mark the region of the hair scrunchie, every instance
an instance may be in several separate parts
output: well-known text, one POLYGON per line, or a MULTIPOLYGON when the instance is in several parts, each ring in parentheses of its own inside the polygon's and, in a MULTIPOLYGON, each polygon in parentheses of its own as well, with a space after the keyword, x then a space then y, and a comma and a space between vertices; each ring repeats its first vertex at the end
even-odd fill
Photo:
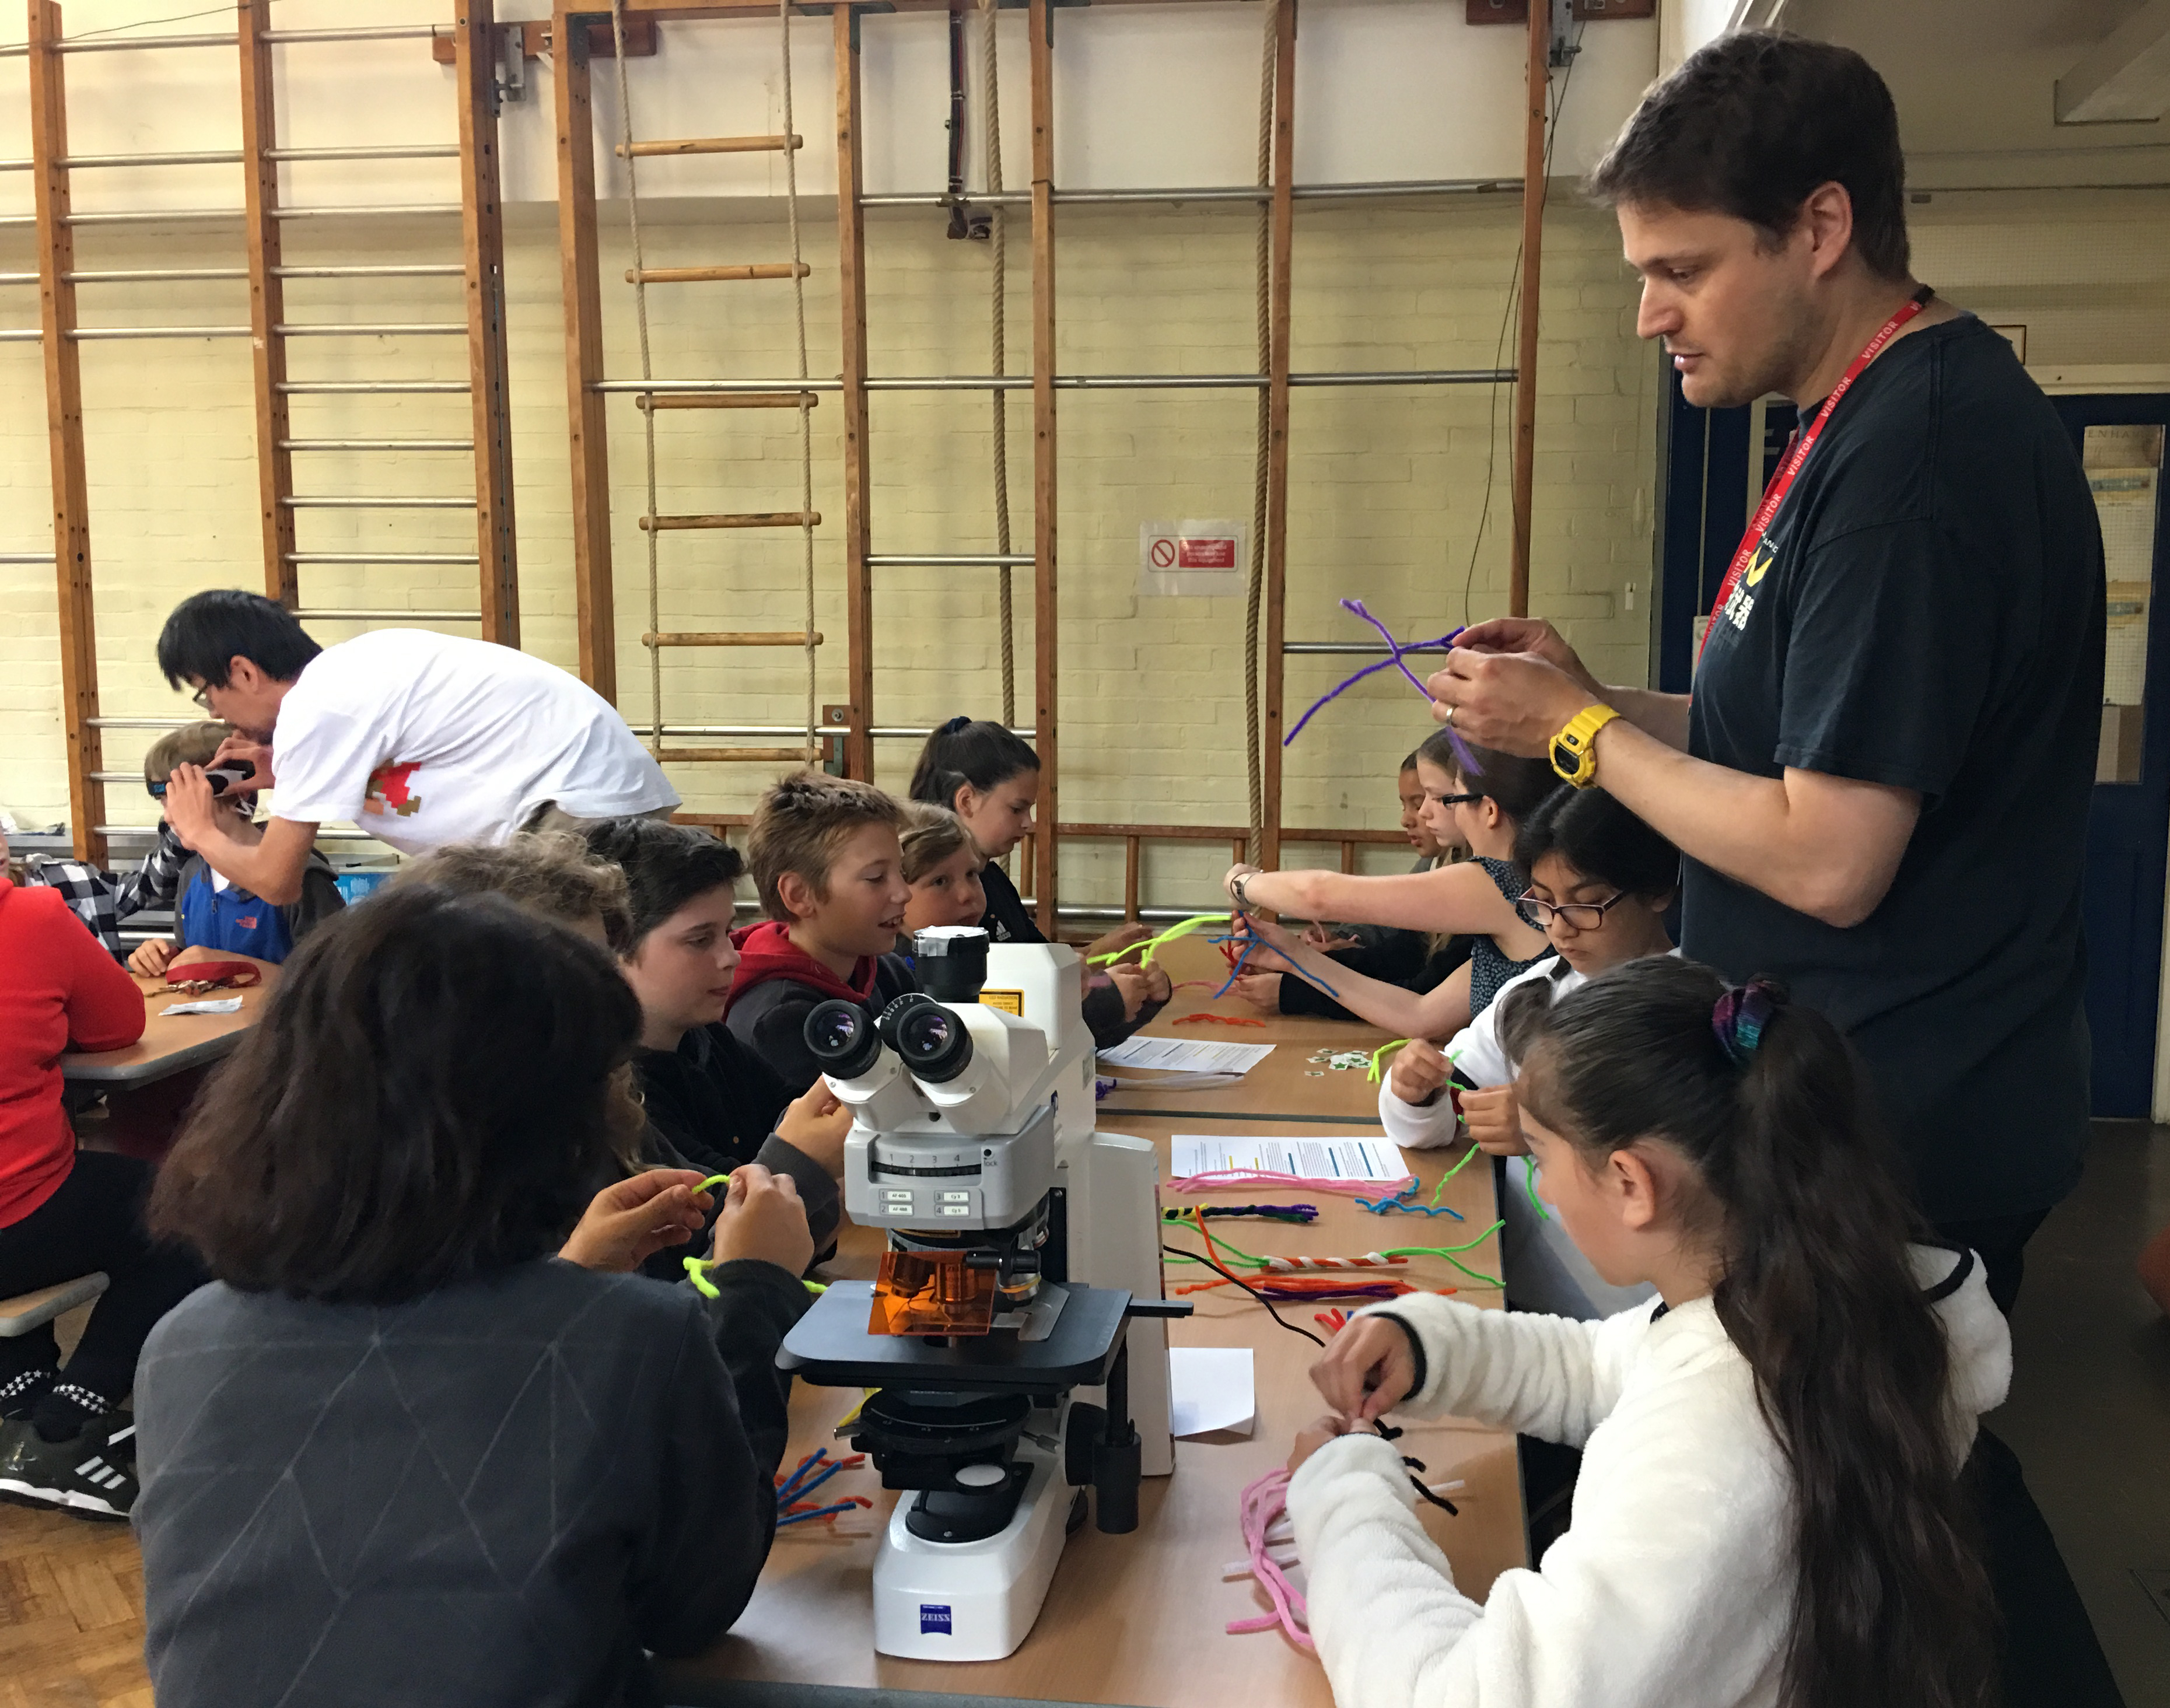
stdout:
POLYGON ((958 734, 969 727, 974 720, 967 714, 959 714, 953 718, 943 725, 938 734, 946 736, 958 734))
POLYGON ((1744 985, 1727 989, 1713 1004, 1712 1027, 1719 1047, 1736 1068, 1747 1069, 1778 1002, 1775 987, 1758 978, 1744 985))

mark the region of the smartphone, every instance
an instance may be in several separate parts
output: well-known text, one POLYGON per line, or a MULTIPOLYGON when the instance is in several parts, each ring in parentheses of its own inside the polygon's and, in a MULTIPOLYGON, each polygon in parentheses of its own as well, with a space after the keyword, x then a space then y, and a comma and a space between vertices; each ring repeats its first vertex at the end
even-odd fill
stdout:
MULTIPOLYGON (((222 794, 235 784, 254 776, 255 768, 252 761, 236 759, 206 773, 213 796, 222 794)), ((167 781, 160 781, 147 783, 147 791, 153 798, 163 800, 167 792, 167 781)))

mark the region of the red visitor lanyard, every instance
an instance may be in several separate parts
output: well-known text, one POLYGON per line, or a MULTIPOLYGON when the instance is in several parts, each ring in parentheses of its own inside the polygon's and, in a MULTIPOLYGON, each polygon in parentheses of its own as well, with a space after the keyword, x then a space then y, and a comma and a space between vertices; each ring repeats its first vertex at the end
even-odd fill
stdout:
POLYGON ((1705 649, 1719 615, 1728 603, 1803 464, 1835 408, 1851 386, 1893 338, 1927 306, 1928 293, 1910 299, 1883 325, 1846 370, 1806 430, 1801 433, 1789 456, 1770 483, 1739 545, 1716 596, 1701 646, 1705 649))

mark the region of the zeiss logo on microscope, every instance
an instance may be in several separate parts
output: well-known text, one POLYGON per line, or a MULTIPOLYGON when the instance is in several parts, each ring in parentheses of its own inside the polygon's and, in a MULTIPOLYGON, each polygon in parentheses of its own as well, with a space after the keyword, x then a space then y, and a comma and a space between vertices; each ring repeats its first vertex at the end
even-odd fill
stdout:
POLYGON ((922 1604, 920 1607, 920 1631, 922 1635, 941 1635, 946 1636, 952 1635, 952 1609, 949 1605, 922 1604))

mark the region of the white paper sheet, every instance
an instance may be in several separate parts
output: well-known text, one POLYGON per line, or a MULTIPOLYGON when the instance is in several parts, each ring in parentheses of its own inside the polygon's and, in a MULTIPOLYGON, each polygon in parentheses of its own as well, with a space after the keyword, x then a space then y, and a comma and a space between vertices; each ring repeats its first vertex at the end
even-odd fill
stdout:
POLYGON ((226 999, 190 1001, 171 1005, 160 1011, 161 1017, 196 1014, 227 1014, 238 1011, 243 1007, 243 1000, 238 996, 226 999))
POLYGON ((1248 1437, 1254 1428, 1256 1407, 1253 1351, 1249 1348, 1171 1348, 1170 1352, 1172 1431, 1179 1438, 1223 1431, 1248 1437))
POLYGON ((1172 1177, 1180 1178, 1196 1174, 1237 1170, 1291 1174, 1304 1177, 1389 1182, 1406 1180, 1412 1173, 1398 1146, 1384 1138, 1315 1136, 1177 1135, 1172 1136, 1172 1177))
POLYGON ((1274 1045, 1189 1038, 1139 1036, 1098 1054, 1099 1063, 1127 1068, 1195 1072, 1245 1072, 1273 1052, 1274 1045))

